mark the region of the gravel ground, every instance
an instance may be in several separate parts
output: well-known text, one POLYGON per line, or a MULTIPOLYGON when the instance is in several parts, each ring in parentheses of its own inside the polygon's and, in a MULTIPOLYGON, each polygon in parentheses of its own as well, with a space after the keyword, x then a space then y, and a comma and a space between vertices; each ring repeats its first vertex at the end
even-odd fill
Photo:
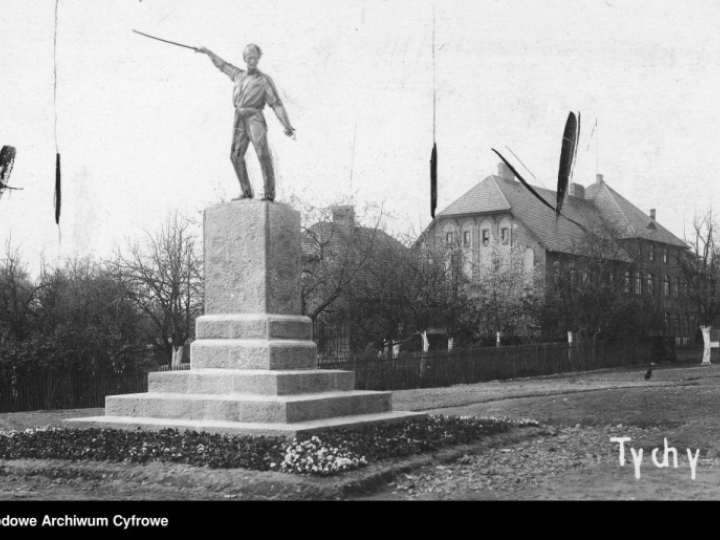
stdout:
POLYGON ((656 498, 649 494, 662 484, 663 498, 718 498, 717 479, 720 475, 718 458, 703 458, 701 454, 696 471, 696 478, 705 476, 715 489, 711 494, 694 491, 697 486, 690 476, 691 471, 685 448, 678 448, 678 469, 658 469, 651 461, 651 449, 658 448, 662 457, 663 437, 668 431, 661 427, 643 428, 619 425, 614 427, 575 427, 546 429, 539 437, 510 446, 490 449, 474 455, 468 453, 452 463, 432 464, 412 472, 400 475, 383 489, 370 496, 361 498, 373 500, 438 500, 541 499, 624 498, 631 499, 656 498), (644 458, 640 470, 640 480, 636 479, 629 447, 644 449, 644 458), (626 448, 626 462, 624 467, 619 464, 619 444, 609 442, 615 436, 632 437, 626 448))
POLYGON ((504 448, 494 448, 475 455, 465 455, 453 463, 428 466, 412 473, 399 476, 386 490, 371 497, 378 499, 489 499, 503 497, 561 476, 577 469, 602 463, 618 462, 617 446, 610 443, 609 438, 621 432, 625 436, 640 440, 659 435, 660 428, 645 429, 629 427, 583 428, 579 427, 559 428, 549 427, 539 437, 504 448))

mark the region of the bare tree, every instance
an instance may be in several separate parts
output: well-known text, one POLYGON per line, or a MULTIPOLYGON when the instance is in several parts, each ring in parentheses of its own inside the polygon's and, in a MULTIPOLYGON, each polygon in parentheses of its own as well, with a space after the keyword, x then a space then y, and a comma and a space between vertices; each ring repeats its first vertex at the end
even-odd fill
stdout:
POLYGON ((685 299, 689 306, 697 311, 698 320, 703 337, 704 348, 702 364, 710 364, 710 330, 712 325, 716 324, 720 318, 720 247, 716 237, 717 225, 711 209, 703 215, 696 216, 693 222, 692 238, 686 240, 689 250, 679 257, 684 282, 687 293, 685 299))
POLYGON ((33 309, 36 320, 34 338, 41 349, 43 343, 52 347, 54 362, 63 361, 73 365, 91 367, 108 360, 115 368, 120 369, 127 363, 143 359, 146 341, 137 324, 139 311, 112 270, 101 263, 88 258, 74 258, 64 260, 64 265, 53 268, 44 268, 39 279, 39 292, 33 309))
POLYGON ((5 257, 0 262, 0 340, 8 339, 23 341, 30 335, 34 328, 35 318, 33 307, 36 302, 41 286, 33 282, 22 262, 19 250, 11 246, 11 242, 9 239, 6 244, 5 257))
POLYGON ((472 285, 469 293, 471 301, 467 316, 471 321, 475 331, 479 331, 481 338, 486 342, 494 339, 498 331, 509 336, 530 335, 536 327, 540 300, 537 267, 525 268, 524 253, 518 245, 503 245, 499 239, 495 238, 489 247, 489 258, 476 266, 477 279, 472 285))
POLYGON ((467 312, 469 307, 468 280, 459 268, 460 259, 452 253, 437 253, 420 247, 408 248, 401 244, 390 243, 378 247, 363 270, 348 288, 341 304, 340 317, 345 320, 368 342, 372 343, 379 350, 396 353, 403 343, 419 335, 422 340, 423 351, 427 352, 429 348, 428 330, 433 327, 445 329, 448 337, 448 346, 452 349, 452 339, 467 328, 467 312))
POLYGON ((373 255, 378 242, 387 241, 388 237, 380 228, 384 215, 383 208, 368 206, 357 217, 353 206, 337 204, 321 208, 295 200, 294 205, 302 209, 303 223, 303 257, 301 307, 302 313, 314 321, 325 311, 333 305, 363 269, 373 255))
POLYGON ((407 248, 398 242, 379 242, 363 268, 346 288, 335 314, 336 318, 352 330, 356 343, 371 344, 375 349, 388 352, 397 350, 413 331, 412 318, 411 292, 413 288, 413 274, 414 270, 412 254, 407 248))
POLYGON ((156 234, 148 234, 143 242, 132 242, 125 251, 117 250, 113 264, 117 276, 124 285, 130 297, 145 316, 148 324, 143 327, 157 350, 162 351, 173 365, 180 364, 184 345, 194 336, 194 320, 203 311, 203 290, 202 259, 198 247, 198 235, 193 231, 192 222, 175 211, 156 234))

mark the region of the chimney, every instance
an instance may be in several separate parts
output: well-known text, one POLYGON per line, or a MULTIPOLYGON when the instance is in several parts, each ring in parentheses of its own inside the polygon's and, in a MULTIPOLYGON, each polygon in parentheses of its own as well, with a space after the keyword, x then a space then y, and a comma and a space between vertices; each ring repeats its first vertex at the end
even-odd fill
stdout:
POLYGON ((596 184, 602 184, 603 182, 603 175, 601 174, 597 174, 596 177, 596 184))
POLYGON ((656 218, 656 211, 653 207, 653 209, 650 209, 650 218, 654 221, 656 218))
POLYGON ((584 186, 576 183, 570 183, 568 192, 570 196, 583 199, 585 198, 585 191, 584 186))
POLYGON ((513 181, 515 180, 515 176, 509 168, 503 161, 498 164, 498 176, 506 180, 513 181))
POLYGON ((332 219, 334 223, 343 228, 349 233, 352 233, 355 227, 355 218, 354 207, 350 205, 345 205, 341 206, 332 206, 332 219))

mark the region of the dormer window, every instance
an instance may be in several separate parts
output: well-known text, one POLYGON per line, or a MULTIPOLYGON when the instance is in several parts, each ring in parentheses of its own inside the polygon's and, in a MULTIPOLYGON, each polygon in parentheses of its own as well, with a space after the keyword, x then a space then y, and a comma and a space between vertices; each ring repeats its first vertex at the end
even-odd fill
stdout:
POLYGON ((447 232, 446 235, 446 243, 448 246, 452 245, 453 239, 453 233, 451 232, 447 232))
POLYGON ((471 235, 469 231, 465 231, 464 233, 463 240, 464 246, 470 246, 471 242, 471 235))
POLYGON ((509 244, 510 240, 510 232, 509 227, 502 227, 501 230, 501 242, 504 244, 509 244))
POLYGON ((490 230, 488 229, 483 229, 482 232, 482 245, 484 246, 488 246, 490 241, 490 230))

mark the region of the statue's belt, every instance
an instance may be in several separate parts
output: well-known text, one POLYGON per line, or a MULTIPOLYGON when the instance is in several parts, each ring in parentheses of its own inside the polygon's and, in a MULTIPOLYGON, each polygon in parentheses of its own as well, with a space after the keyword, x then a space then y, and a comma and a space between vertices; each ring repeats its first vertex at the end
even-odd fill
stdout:
POLYGON ((236 110, 240 115, 244 117, 248 117, 254 114, 260 114, 262 113, 261 109, 253 108, 248 108, 242 107, 244 108, 236 108, 236 110))

